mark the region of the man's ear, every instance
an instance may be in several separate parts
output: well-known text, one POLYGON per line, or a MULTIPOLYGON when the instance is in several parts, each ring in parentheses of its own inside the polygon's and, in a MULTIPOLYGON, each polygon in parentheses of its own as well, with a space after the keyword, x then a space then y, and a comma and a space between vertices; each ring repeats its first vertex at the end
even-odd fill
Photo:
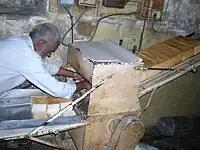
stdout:
POLYGON ((44 47, 45 41, 43 40, 39 40, 36 42, 37 50, 37 51, 41 51, 44 47))
POLYGON ((44 45, 45 43, 45 41, 44 40, 41 40, 37 41, 37 44, 40 45, 44 45))

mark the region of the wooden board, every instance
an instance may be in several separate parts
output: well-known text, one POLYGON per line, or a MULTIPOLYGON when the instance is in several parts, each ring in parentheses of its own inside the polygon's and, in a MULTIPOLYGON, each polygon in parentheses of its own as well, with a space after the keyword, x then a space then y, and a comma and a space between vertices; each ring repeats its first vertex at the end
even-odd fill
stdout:
POLYGON ((159 43, 154 45, 149 48, 143 50, 137 53, 137 55, 141 57, 143 59, 145 68, 146 67, 161 67, 166 68, 171 67, 178 64, 187 59, 199 53, 200 51, 200 41, 194 40, 186 37, 180 36, 178 36, 161 43, 159 43))

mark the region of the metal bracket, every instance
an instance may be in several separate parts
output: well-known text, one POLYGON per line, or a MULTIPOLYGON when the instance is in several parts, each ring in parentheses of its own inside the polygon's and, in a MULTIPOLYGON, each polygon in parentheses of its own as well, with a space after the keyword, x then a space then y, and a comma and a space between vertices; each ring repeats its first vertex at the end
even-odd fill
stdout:
POLYGON ((150 104, 152 100, 152 98, 154 95, 157 89, 157 87, 155 87, 152 92, 148 99, 147 103, 146 104, 146 105, 137 116, 139 117, 137 118, 141 118, 141 117, 144 113, 149 107, 150 104))
POLYGON ((111 136, 110 141, 106 144, 105 145, 105 150, 115 150, 117 146, 117 144, 119 140, 120 136, 122 132, 128 124, 135 123, 137 123, 135 122, 140 120, 137 117, 133 116, 126 116, 118 120, 118 122, 114 130, 114 131, 111 136))

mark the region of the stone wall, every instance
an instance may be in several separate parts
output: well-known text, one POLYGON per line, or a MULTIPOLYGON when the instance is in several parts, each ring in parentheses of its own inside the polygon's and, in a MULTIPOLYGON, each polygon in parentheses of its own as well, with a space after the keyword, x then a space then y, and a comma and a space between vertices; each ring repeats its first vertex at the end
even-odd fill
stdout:
MULTIPOLYGON (((11 6, 17 6, 17 8, 27 8, 31 7, 32 11, 28 11, 21 15, 12 14, 8 15, 2 14, 2 11, 8 9, 0 9, 0 35, 19 34, 25 33, 29 32, 34 25, 43 22, 51 22, 57 26, 62 34, 70 27, 70 21, 69 17, 64 9, 54 4, 53 7, 59 8, 53 12, 49 12, 49 5, 55 0, 30 0, 26 1, 26 3, 21 0, 0 0, 0 8, 2 5, 11 6)), ((200 22, 198 15, 200 5, 198 5, 199 2, 192 0, 169 0, 171 1, 166 0, 165 3, 166 8, 164 10, 165 14, 162 22, 155 22, 154 28, 159 30, 157 31, 152 30, 152 22, 148 21, 147 25, 147 29, 145 30, 142 48, 148 47, 158 42, 163 41, 176 35, 177 34, 184 34, 188 33, 192 31, 198 31, 199 27, 198 22, 200 22)), ((124 41, 122 46, 128 49, 132 49, 135 44, 138 47, 143 24, 143 21, 137 20, 135 16, 126 17, 116 17, 108 19, 103 20, 100 24, 95 37, 94 40, 101 40, 107 38, 111 39, 118 43, 121 38, 124 41)), ((106 8, 102 7, 100 3, 96 9, 88 9, 81 21, 77 26, 75 32, 75 39, 85 38, 89 38, 93 29, 94 29, 94 24, 97 17, 105 14, 119 12, 123 12, 136 11, 138 3, 133 2, 135 1, 130 0, 127 4, 124 9, 106 8)), ((59 57, 66 57, 66 47, 62 47, 60 52, 58 51, 55 58, 60 63, 59 57)), ((75 7, 73 13, 75 15, 75 19, 83 10, 75 7)), ((64 43, 68 43, 70 40, 70 34, 68 34, 64 43)))

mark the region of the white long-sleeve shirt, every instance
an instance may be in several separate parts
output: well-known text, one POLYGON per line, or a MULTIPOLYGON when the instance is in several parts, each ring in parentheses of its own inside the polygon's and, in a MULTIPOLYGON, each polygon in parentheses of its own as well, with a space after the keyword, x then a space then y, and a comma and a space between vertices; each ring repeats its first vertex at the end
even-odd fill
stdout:
POLYGON ((60 68, 52 63, 44 65, 41 57, 35 52, 31 38, 25 35, 23 36, 15 36, 5 37, 0 39, 0 94, 10 90, 22 84, 25 80, 29 81, 40 89, 49 94, 56 97, 69 98, 72 96, 76 89, 76 85, 73 83, 66 83, 57 81, 54 77, 50 75, 55 75, 60 68))

